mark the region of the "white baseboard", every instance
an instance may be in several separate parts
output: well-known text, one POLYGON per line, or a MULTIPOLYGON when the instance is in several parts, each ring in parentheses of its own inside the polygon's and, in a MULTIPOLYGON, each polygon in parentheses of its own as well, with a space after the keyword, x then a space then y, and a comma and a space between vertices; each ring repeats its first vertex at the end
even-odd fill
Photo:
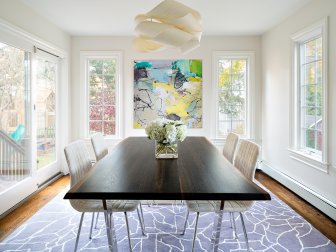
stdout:
POLYGON ((263 161, 259 168, 264 172, 291 190, 304 199, 324 213, 334 220, 336 221, 336 204, 335 204, 307 187, 294 179, 283 173, 271 167, 267 162, 263 161))

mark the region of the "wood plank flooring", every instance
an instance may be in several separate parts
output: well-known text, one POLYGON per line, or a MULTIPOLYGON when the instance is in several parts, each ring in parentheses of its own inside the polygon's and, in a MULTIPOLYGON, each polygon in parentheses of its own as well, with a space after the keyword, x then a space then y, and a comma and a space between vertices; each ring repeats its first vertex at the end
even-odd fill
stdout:
MULTIPOLYGON (((283 201, 291 207, 308 221, 323 234, 335 243, 336 243, 336 222, 329 218, 314 207, 277 182, 261 171, 256 172, 256 179, 283 201)), ((0 241, 2 240, 14 231, 18 227, 27 220, 65 188, 70 182, 69 176, 64 176, 36 194, 15 210, 0 220, 0 241)))
POLYGON ((336 244, 336 222, 331 219, 309 203, 273 179, 261 171, 256 172, 256 179, 268 189, 280 199, 293 209, 310 223, 323 234, 336 244))
POLYGON ((39 192, 34 195, 25 202, 20 206, 6 216, 0 220, 0 241, 2 240, 10 234, 17 228, 30 218, 32 216, 41 208, 54 198, 54 197, 70 184, 70 176, 64 176, 59 179, 39 192))

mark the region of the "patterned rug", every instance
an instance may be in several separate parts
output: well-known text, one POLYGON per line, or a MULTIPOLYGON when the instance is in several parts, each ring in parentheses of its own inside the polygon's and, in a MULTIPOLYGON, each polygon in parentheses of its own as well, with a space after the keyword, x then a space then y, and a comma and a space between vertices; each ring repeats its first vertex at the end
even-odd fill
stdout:
MULTIPOLYGON (((324 236, 293 210, 272 194, 272 201, 257 202, 252 209, 244 214, 251 251, 294 251, 336 251, 336 245, 324 236)), ((0 251, 49 251, 53 252, 60 251, 73 251, 80 217, 80 213, 73 210, 68 201, 63 199, 64 192, 56 197, 13 233, 0 243, 0 251)), ((147 236, 142 236, 140 226, 136 212, 129 214, 129 218, 133 251, 158 251, 162 252, 171 251, 191 251, 191 247, 196 214, 190 214, 187 229, 184 236, 177 234, 182 229, 186 212, 186 207, 181 205, 143 205, 147 236)), ((89 240, 89 233, 92 215, 87 213, 84 218, 79 244, 78 251, 108 251, 106 232, 103 215, 99 217, 97 229, 93 229, 93 238, 89 240)), ((228 214, 224 214, 224 218, 220 240, 219 251, 246 251, 246 247, 239 217, 235 214, 238 239, 234 239, 228 214)), ((214 214, 210 213, 200 215, 195 251, 209 251, 214 214)), ((119 251, 129 251, 125 221, 123 214, 114 214, 115 225, 119 251)))

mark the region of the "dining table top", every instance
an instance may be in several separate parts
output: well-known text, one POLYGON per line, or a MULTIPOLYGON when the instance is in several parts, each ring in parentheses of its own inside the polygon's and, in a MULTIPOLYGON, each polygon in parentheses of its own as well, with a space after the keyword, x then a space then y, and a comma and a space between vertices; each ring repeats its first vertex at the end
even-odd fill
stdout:
POLYGON ((121 142, 106 156, 95 164, 89 173, 66 193, 64 199, 88 199, 117 200, 121 199, 146 200, 260 200, 270 200, 270 194, 256 184, 244 177, 221 153, 206 137, 188 137, 178 144, 178 159, 155 159, 155 142, 145 137, 128 137, 121 142))

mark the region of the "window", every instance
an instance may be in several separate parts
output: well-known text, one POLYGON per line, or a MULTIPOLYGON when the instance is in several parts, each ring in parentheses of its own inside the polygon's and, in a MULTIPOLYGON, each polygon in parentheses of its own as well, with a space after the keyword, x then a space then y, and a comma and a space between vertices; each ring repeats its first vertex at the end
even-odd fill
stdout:
MULTIPOLYGON (((326 21, 324 20, 296 34, 292 37, 294 46, 294 67, 293 72, 294 76, 293 103, 294 107, 293 122, 293 128, 292 151, 294 151, 294 158, 301 160, 299 155, 322 162, 322 169, 326 162, 326 148, 327 144, 326 129, 326 111, 327 107, 326 92, 327 85, 326 74, 326 21)), ((316 165, 321 168, 320 164, 316 165)), ((306 158, 304 162, 307 163, 306 158)))
POLYGON ((299 43, 300 51, 300 65, 298 71, 300 71, 300 80, 299 78, 300 92, 300 128, 301 134, 300 149, 306 149, 321 156, 322 142, 322 127, 323 123, 322 116, 322 87, 323 89, 322 80, 322 36, 320 35, 310 40, 299 43))
POLYGON ((105 136, 112 137, 116 137, 118 132, 118 108, 117 104, 118 102, 119 80, 119 72, 120 56, 118 53, 104 52, 88 52, 84 53, 86 74, 87 100, 87 118, 88 116, 87 125, 87 133, 89 136, 100 131, 105 136))
POLYGON ((228 133, 233 132, 238 134, 244 138, 250 137, 250 131, 249 126, 251 125, 249 113, 250 109, 250 94, 249 90, 251 85, 251 65, 255 54, 248 52, 218 52, 214 54, 215 77, 216 83, 216 95, 217 100, 216 125, 217 126, 216 133, 217 137, 225 137, 228 133))

